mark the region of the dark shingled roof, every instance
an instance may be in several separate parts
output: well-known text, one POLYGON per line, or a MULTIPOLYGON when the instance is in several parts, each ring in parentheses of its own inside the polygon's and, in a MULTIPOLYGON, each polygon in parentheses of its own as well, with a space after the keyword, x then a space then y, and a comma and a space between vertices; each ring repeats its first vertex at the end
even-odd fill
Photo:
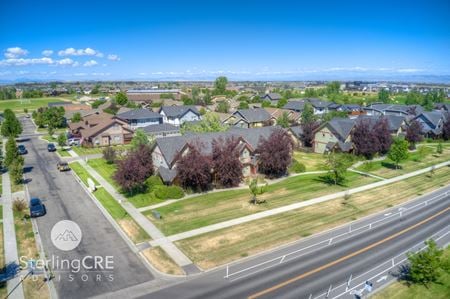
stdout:
POLYGON ((236 116, 240 116, 244 119, 250 123, 261 122, 268 121, 272 118, 269 112, 262 108, 256 108, 254 109, 242 109, 238 110, 233 114, 236 116))
POLYGON ((354 119, 344 118, 340 118, 336 117, 332 119, 327 123, 331 129, 341 140, 345 140, 348 137, 356 122, 356 120, 354 119))
POLYGON ((138 119, 152 119, 150 118, 162 119, 161 115, 157 113, 144 108, 139 108, 141 109, 136 109, 128 111, 118 114, 119 117, 123 119, 129 120, 138 119))
POLYGON ((305 105, 305 101, 303 100, 291 100, 283 106, 283 109, 295 110, 296 111, 301 111, 303 110, 305 105))
POLYGON ((328 142, 326 146, 326 149, 329 151, 333 150, 336 146, 341 152, 349 152, 352 148, 353 150, 353 142, 345 142, 339 141, 337 142, 328 142))
POLYGON ((271 100, 279 100, 283 97, 278 93, 269 93, 265 95, 264 98, 268 97, 271 100))
POLYGON ((162 123, 164 124, 150 125, 142 128, 142 129, 145 133, 150 134, 154 134, 166 132, 180 132, 180 128, 176 126, 166 123, 162 123))
POLYGON ((303 134, 303 130, 301 126, 294 126, 290 127, 290 129, 294 135, 298 138, 302 138, 301 137, 303 134))
POLYGON ((171 183, 175 178, 177 174, 176 170, 171 170, 164 167, 159 167, 158 169, 158 173, 165 184, 166 183, 171 183))
POLYGON ((162 106, 159 111, 159 112, 164 111, 165 115, 168 117, 173 118, 177 118, 181 117, 189 111, 189 110, 198 115, 200 115, 200 114, 195 106, 191 105, 187 106, 162 106))

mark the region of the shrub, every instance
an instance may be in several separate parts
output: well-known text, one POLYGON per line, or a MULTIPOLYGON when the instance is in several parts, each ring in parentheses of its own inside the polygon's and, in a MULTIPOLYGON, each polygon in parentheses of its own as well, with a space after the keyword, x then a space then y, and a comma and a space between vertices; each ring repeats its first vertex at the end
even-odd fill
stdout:
POLYGON ((116 158, 116 153, 115 149, 110 146, 109 146, 103 149, 103 158, 106 160, 107 164, 112 164, 115 162, 116 158))
POLYGON ((306 169, 305 165, 301 163, 294 159, 289 169, 289 172, 294 173, 301 173, 306 171, 306 169))
POLYGON ((155 176, 150 176, 146 181, 147 186, 150 191, 152 191, 158 186, 162 186, 164 185, 161 179, 158 175, 153 175, 155 176))
POLYGON ((160 199, 178 199, 183 197, 184 193, 182 189, 178 186, 158 186, 155 190, 155 196, 160 199))
POLYGON ((21 212, 25 210, 27 208, 27 204, 25 200, 17 198, 13 202, 13 210, 17 212, 21 212))

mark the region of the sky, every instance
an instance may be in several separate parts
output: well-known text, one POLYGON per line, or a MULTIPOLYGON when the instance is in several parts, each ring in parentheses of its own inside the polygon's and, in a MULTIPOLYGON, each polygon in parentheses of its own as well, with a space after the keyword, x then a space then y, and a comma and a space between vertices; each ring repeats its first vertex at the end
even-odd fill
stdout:
POLYGON ((0 81, 15 80, 120 80, 210 80, 223 74, 232 80, 250 80, 385 79, 435 78, 431 80, 450 80, 450 0, 404 1, 252 1, 176 1, 83 1, 0 1, 0 81))

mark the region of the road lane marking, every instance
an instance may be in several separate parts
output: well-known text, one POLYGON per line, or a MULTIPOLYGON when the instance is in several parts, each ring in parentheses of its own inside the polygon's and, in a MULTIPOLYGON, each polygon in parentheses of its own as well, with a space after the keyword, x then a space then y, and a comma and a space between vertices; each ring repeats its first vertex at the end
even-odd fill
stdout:
POLYGON ((381 240, 371 244, 350 254, 349 254, 331 262, 297 276, 287 280, 272 287, 259 292, 249 296, 248 299, 254 299, 262 296, 279 289, 285 286, 311 275, 333 266, 346 260, 363 253, 373 248, 391 240, 420 226, 428 222, 437 217, 450 210, 450 206, 445 209, 409 227, 404 229, 381 240))

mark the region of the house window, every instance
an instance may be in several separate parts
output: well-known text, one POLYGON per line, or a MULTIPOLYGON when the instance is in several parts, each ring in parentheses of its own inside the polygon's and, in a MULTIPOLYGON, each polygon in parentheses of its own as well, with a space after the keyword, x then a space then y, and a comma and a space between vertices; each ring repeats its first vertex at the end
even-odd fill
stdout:
POLYGON ((322 137, 325 137, 325 133, 322 133, 322 137))

